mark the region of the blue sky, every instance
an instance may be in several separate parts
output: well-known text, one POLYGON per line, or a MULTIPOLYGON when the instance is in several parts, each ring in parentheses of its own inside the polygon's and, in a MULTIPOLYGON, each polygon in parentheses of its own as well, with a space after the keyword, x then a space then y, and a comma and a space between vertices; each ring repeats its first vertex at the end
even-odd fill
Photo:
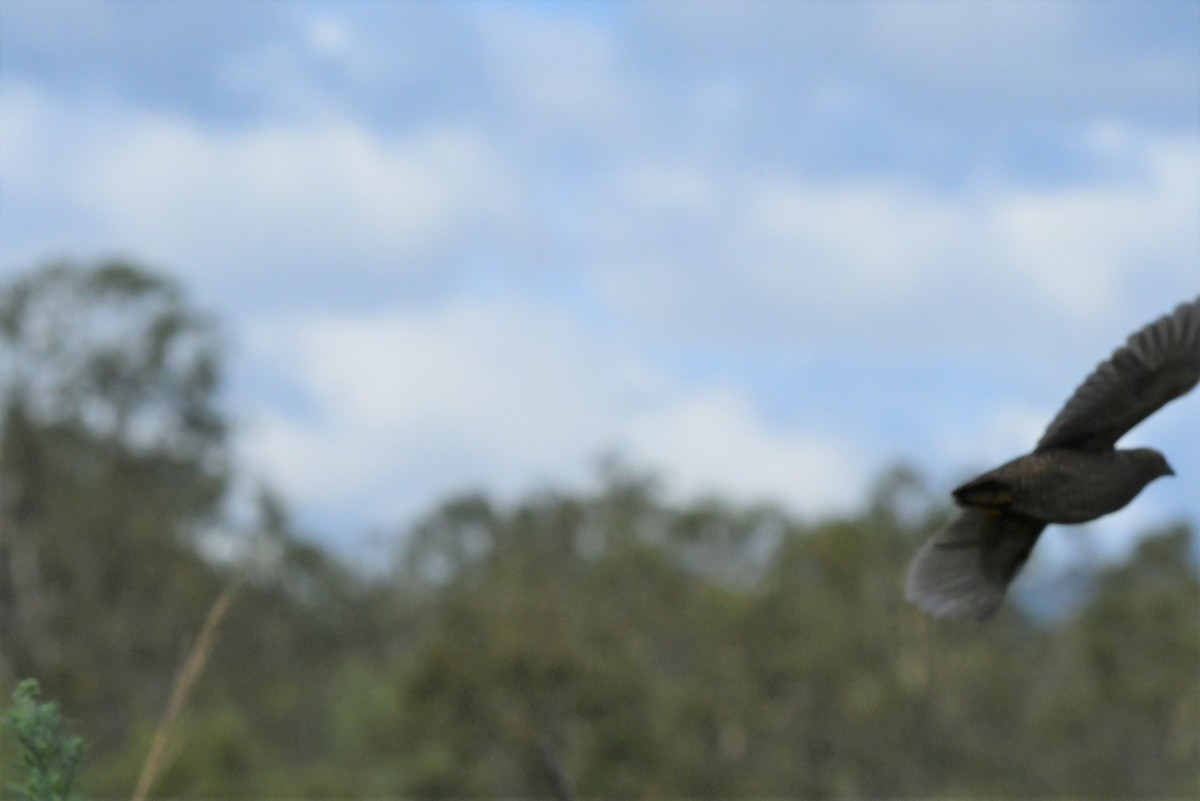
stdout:
MULTIPOLYGON (((635 464, 660 470, 679 497, 715 490, 742 501, 773 500, 812 517, 854 508, 886 465, 908 461, 946 490, 969 473, 1027 450, 1074 387, 1133 330, 1200 291, 1200 5, 1192 2, 522 3, 244 2, 5 2, 0 5, 0 274, 7 276, 49 257, 129 255, 174 273, 228 324, 231 361, 230 399, 246 473, 275 483, 318 537, 350 550, 366 531, 406 521, 449 491, 480 486, 508 499, 534 486, 586 484, 598 454, 618 451, 635 464)), ((1126 439, 1164 449, 1181 477, 1153 484, 1131 508, 1100 525, 1089 549, 1120 554, 1133 531, 1184 515, 1200 519, 1200 396, 1177 402, 1126 439)))

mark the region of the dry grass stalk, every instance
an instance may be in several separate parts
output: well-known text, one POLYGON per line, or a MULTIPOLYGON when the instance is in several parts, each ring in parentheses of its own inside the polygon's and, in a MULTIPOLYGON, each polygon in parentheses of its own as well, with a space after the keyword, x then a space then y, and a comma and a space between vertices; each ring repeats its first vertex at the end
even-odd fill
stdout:
POLYGON ((179 715, 194 684, 202 672, 217 629, 222 618, 244 580, 244 573, 239 572, 229 583, 210 608, 198 637, 190 652, 174 685, 163 717, 156 731, 150 750, 142 767, 132 801, 145 801, 162 766, 169 741, 179 715))

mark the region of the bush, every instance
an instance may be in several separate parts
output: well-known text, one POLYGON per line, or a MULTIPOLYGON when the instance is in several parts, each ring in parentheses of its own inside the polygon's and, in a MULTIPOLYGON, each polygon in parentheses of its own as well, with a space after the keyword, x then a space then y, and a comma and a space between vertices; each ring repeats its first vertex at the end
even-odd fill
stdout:
POLYGON ((54 702, 38 703, 40 688, 36 679, 26 679, 19 684, 13 695, 13 705, 6 713, 3 720, 5 727, 14 734, 19 744, 26 778, 23 784, 8 781, 7 788, 26 801, 77 801, 71 790, 82 761, 84 744, 80 737, 67 737, 64 732, 64 723, 54 702))

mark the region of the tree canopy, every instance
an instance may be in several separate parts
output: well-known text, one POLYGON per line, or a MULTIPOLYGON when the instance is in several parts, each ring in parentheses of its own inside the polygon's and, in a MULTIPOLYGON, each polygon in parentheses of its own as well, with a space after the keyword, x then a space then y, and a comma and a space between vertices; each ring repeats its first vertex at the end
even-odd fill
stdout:
POLYGON ((1200 589, 1192 520, 1148 534, 1128 561, 1098 570, 1078 608, 1055 618, 1032 616, 1014 604, 985 625, 939 624, 903 603, 902 580, 908 557, 950 512, 910 469, 888 473, 859 512, 836 519, 805 519, 776 508, 738 506, 716 498, 671 502, 653 477, 610 462, 593 492, 548 489, 504 505, 482 493, 447 498, 413 525, 395 529, 395 564, 381 575, 364 576, 343 565, 295 528, 286 498, 264 488, 253 524, 234 524, 226 510, 236 427, 220 401, 221 347, 217 321, 191 305, 181 287, 134 264, 56 265, 18 276, 0 292, 0 698, 33 676, 89 743, 80 790, 90 798, 128 795, 187 648, 231 571, 246 568, 250 582, 227 614, 157 794, 180 798, 511 797, 1183 797, 1200 793, 1200 589), (238 539, 243 566, 207 557, 203 542, 214 532, 238 539))

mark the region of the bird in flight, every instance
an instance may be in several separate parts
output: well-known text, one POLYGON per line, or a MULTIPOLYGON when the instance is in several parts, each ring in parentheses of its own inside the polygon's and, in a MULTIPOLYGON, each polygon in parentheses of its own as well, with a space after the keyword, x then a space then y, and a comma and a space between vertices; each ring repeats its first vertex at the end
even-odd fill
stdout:
POLYGON ((1161 453, 1150 448, 1116 449, 1115 444, 1124 434, 1167 403, 1189 392, 1200 380, 1200 296, 1137 331, 1086 378, 1050 424, 1033 451, 966 482, 951 493, 961 512, 948 526, 922 546, 911 563, 906 582, 906 598, 935 617, 987 619, 1001 605, 1008 586, 1027 559, 1044 528, 1050 523, 1081 524, 1124 508, 1154 479, 1175 473, 1161 453))

